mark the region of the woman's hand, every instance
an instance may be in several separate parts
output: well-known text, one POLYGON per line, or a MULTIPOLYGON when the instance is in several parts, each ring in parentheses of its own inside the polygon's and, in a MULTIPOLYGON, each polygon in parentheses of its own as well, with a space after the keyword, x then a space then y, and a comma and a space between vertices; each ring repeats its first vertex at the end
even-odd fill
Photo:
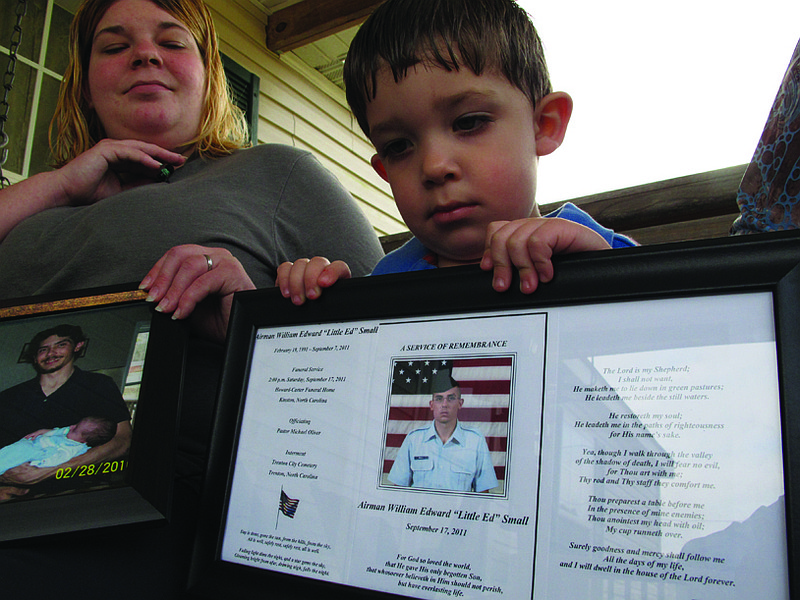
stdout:
POLYGON ((105 139, 57 170, 37 174, 0 191, 0 242, 17 225, 26 219, 42 211, 61 206, 91 204, 128 188, 156 181, 164 164, 176 167, 185 163, 185 157, 152 144, 133 140, 117 140, 105 139))
POLYGON ((194 245, 182 245, 170 249, 154 266, 142 281, 139 287, 148 291, 148 301, 157 302, 156 311, 171 313, 174 319, 185 319, 191 314, 193 323, 201 334, 219 342, 224 341, 234 292, 255 289, 254 285, 241 264, 228 250, 194 245))
POLYGON ((94 146, 56 171, 62 194, 56 201, 56 205, 75 205, 90 204, 129 188, 158 180, 162 166, 166 164, 175 167, 180 166, 187 160, 180 154, 166 150, 156 145, 136 140, 123 140, 103 139, 94 146))

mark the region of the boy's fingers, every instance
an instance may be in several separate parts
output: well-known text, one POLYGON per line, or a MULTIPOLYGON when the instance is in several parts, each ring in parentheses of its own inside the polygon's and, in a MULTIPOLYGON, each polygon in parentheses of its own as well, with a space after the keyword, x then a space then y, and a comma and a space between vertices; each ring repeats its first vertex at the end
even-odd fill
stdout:
POLYGON ((292 265, 288 275, 287 285, 289 292, 289 297, 294 305, 300 305, 304 303, 306 298, 305 291, 305 272, 310 260, 305 258, 296 260, 292 265))
POLYGON ((553 248, 546 242, 533 237, 528 240, 528 250, 527 254, 532 265, 531 270, 533 274, 530 279, 521 281, 521 290, 525 293, 531 293, 535 291, 539 283, 546 283, 552 281, 554 274, 554 270, 552 262, 553 248))
POLYGON ((551 254, 551 250, 547 244, 537 239, 535 234, 536 228, 530 227, 519 227, 509 238, 507 242, 507 250, 511 263, 518 269, 520 278, 520 290, 524 293, 534 293, 540 281, 548 281, 548 269, 550 265, 549 261, 551 254))
POLYGON ((285 262, 279 266, 276 279, 276 284, 280 289, 283 296, 291 299, 294 304, 299 305, 303 304, 306 299, 315 299, 320 297, 323 287, 331 287, 337 280, 349 278, 351 274, 349 267, 342 261, 335 261, 331 264, 325 257, 315 257, 311 259, 299 259, 293 263, 285 262))
POLYGON ((491 257, 495 270, 493 286, 498 291, 503 291, 510 286, 510 280, 514 267, 519 271, 520 281, 520 290, 524 293, 533 293, 537 288, 539 283, 552 280, 552 265, 550 261, 553 251, 547 231, 549 222, 544 219, 525 219, 504 224, 494 232, 491 242, 491 257))
POLYGON ((349 279, 351 276, 351 272, 348 265, 343 261, 337 260, 325 267, 318 279, 318 284, 323 287, 330 287, 337 281, 341 279, 349 279))
POLYGON ((319 283, 321 275, 330 263, 325 257, 313 257, 307 264, 305 268, 303 282, 305 294, 308 299, 317 299, 321 294, 319 283))
POLYGON ((599 234, 584 226, 557 218, 529 218, 508 222, 498 221, 488 225, 486 246, 481 262, 481 267, 485 270, 494 269, 493 286, 496 291, 507 290, 515 267, 520 273, 520 288, 523 293, 533 293, 539 284, 551 281, 554 275, 552 260, 553 255, 564 252, 576 252, 609 248, 608 244, 599 234))
POLYGON ((513 233, 514 229, 513 225, 506 222, 499 222, 490 224, 487 240, 487 247, 481 265, 484 269, 493 268, 493 279, 492 286, 497 291, 504 291, 509 288, 512 275, 512 261, 508 251, 507 244, 509 236, 513 233), (499 225, 499 227, 492 227, 492 225, 499 225))
POLYGON ((525 293, 532 293, 537 288, 539 283, 547 283, 553 279, 554 271, 552 260, 553 255, 563 250, 560 229, 553 220, 541 219, 531 227, 531 233, 524 238, 526 260, 532 265, 533 275, 528 279, 521 280, 521 290, 525 293))
POLYGON ((291 271, 293 263, 288 261, 279 265, 276 274, 275 284, 280 290, 282 295, 287 298, 290 296, 290 292, 288 284, 289 280, 289 275, 291 271))
POLYGON ((482 269, 487 270, 493 268, 494 264, 493 261, 497 245, 502 234, 498 234, 510 221, 496 221, 488 224, 484 253, 480 265, 482 269))
POLYGON ((512 276, 512 270, 507 267, 495 264, 493 274, 492 286, 495 291, 502 292, 509 289, 512 276))

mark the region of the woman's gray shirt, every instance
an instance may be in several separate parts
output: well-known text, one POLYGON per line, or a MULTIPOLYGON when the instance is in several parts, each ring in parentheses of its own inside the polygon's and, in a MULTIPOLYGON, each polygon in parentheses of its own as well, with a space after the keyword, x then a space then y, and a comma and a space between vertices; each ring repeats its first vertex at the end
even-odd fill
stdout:
POLYGON ((257 288, 272 287, 278 265, 287 260, 319 255, 347 262, 356 277, 368 274, 383 254, 371 226, 344 187, 308 152, 282 145, 260 145, 217 160, 196 158, 178 169, 166 182, 148 184, 130 189, 87 206, 53 208, 37 214, 18 224, 0 245, 0 297, 4 299, 127 283, 137 284, 164 253, 174 245, 189 244, 226 248, 241 262, 257 288))

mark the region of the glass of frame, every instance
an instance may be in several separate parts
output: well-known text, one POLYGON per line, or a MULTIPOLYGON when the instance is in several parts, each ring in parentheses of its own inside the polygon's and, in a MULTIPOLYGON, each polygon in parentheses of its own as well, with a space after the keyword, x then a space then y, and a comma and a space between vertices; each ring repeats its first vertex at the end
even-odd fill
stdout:
POLYGON ((142 291, 104 289, 81 292, 79 296, 28 300, 24 303, 0 308, 0 511, 0 542, 128 524, 166 520, 173 476, 172 463, 184 348, 183 328, 168 317, 155 312, 142 291))
POLYGON ((235 298, 206 488, 203 524, 195 549, 190 589, 211 598, 269 590, 276 599, 344 592, 355 597, 484 598, 574 598, 788 599, 796 584, 798 534, 795 513, 798 413, 800 237, 793 233, 646 247, 558 257, 555 280, 530 295, 492 292, 488 273, 469 267, 343 281, 317 301, 292 309, 276 290, 245 292, 235 298))

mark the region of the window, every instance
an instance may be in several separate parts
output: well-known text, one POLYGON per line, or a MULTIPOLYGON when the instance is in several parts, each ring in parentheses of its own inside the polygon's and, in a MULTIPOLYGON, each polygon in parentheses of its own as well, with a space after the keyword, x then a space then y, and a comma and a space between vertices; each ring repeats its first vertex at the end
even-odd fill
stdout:
MULTIPOLYGON (((8 100, 9 108, 5 131, 9 137, 7 162, 2 166, 3 173, 12 183, 50 169, 51 160, 48 141, 48 128, 57 102, 59 86, 68 61, 67 53, 70 22, 81 0, 27 0, 27 12, 22 21, 22 35, 18 50, 14 82, 8 100)), ((257 141, 259 79, 225 56, 224 62, 235 103, 245 111, 250 127, 252 141, 257 141)), ((0 76, 6 72, 16 13, 19 0, 0 0, 0 66, 0 76)))
MULTIPOLYGON (((68 47, 69 25, 79 0, 27 0, 27 12, 22 21, 22 34, 18 50, 14 83, 8 99, 9 108, 5 131, 9 137, 7 162, 3 166, 3 173, 13 182, 33 174, 48 170, 50 161, 47 132, 57 99, 60 82, 67 65, 67 55, 64 49, 68 47)), ((16 19, 4 17, 0 24, 0 65, 4 74, 8 61, 9 48, 16 19)), ((18 0, 0 0, 0 15, 16 15, 18 0)))
POLYGON ((222 53, 221 55, 231 96, 234 103, 244 112, 249 128, 251 142, 255 145, 258 140, 258 101, 260 86, 260 80, 256 75, 250 72, 222 53))

